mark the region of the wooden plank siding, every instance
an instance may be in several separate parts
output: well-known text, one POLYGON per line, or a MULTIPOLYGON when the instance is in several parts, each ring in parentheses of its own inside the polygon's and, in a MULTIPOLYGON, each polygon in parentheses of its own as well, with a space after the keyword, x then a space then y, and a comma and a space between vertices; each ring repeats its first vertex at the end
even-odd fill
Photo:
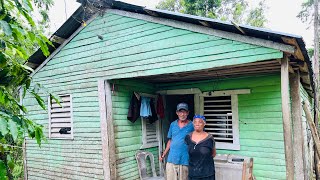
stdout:
MULTIPOLYGON (((55 139, 49 139, 41 145, 41 149, 36 143, 35 140, 27 139, 26 151, 27 157, 27 161, 28 179, 103 179, 102 158, 102 150, 100 132, 100 119, 97 101, 96 102, 88 101, 84 104, 81 97, 85 96, 90 97, 97 97, 97 89, 88 93, 88 90, 84 90, 73 93, 72 91, 67 92, 74 95, 73 100, 74 115, 73 117, 74 139, 61 140, 55 139)), ((28 117, 43 125, 44 125, 44 133, 48 138, 48 125, 49 121, 47 112, 40 109, 36 102, 27 97, 24 103, 29 108, 28 117)), ((53 89, 52 92, 61 93, 53 89)), ((43 96, 46 101, 48 99, 43 96)))
MULTIPOLYGON (((304 137, 304 147, 305 151, 304 153, 304 157, 306 165, 305 164, 306 168, 305 170, 307 175, 308 176, 304 178, 307 179, 312 179, 313 175, 313 171, 314 163, 313 158, 314 160, 314 142, 312 138, 311 131, 306 119, 306 116, 304 111, 302 111, 302 126, 304 137)), ((309 96, 307 92, 303 89, 302 85, 300 85, 300 92, 301 100, 304 101, 308 101, 310 105, 312 104, 312 100, 309 96)), ((302 108, 302 103, 301 106, 302 108)))
POLYGON ((217 150, 217 154, 233 154, 246 156, 254 158, 254 175, 258 179, 286 179, 286 173, 284 147, 281 105, 280 80, 280 74, 274 74, 274 75, 250 77, 234 79, 222 79, 215 81, 210 81, 186 83, 177 83, 161 85, 157 88, 164 89, 199 88, 202 92, 216 90, 248 89, 252 90, 250 94, 238 95, 240 139, 240 151, 221 150, 217 150))
MULTIPOLYGON (((85 179, 90 178, 103 179, 101 135, 98 93, 98 80, 103 79, 108 80, 112 79, 127 78, 197 70, 282 58, 284 54, 278 50, 248 44, 213 36, 176 28, 160 24, 109 13, 98 17, 89 24, 40 70, 33 77, 33 83, 40 83, 52 92, 58 94, 71 94, 73 98, 73 108, 74 140, 54 140, 48 139, 48 142, 43 144, 41 149, 37 147, 34 140, 27 140, 27 159, 29 179, 54 179, 54 174, 60 173, 61 178, 70 179, 85 179), (79 178, 76 172, 86 172, 86 176, 79 178), (98 35, 102 36, 103 40, 98 39, 98 35)), ((141 142, 139 121, 132 126, 126 119, 126 109, 130 99, 130 91, 125 89, 120 87, 118 94, 112 96, 114 115, 114 121, 117 151, 117 172, 120 179, 137 179, 138 175, 135 166, 134 154, 141 142)), ((29 110, 28 117, 43 125, 45 134, 48 134, 48 113, 41 110, 37 103, 28 96, 24 102, 29 110)), ((278 153, 283 145, 279 136, 282 125, 277 124, 279 132, 265 133, 271 135, 270 140, 262 141, 258 139, 250 139, 250 130, 244 131, 242 141, 253 145, 268 143, 281 147, 269 153, 278 153)), ((250 97, 248 101, 242 101, 252 108, 259 102, 259 98, 273 95, 279 99, 281 94, 265 92, 250 97)), ((141 87, 133 85, 135 91, 155 92, 153 88, 140 83, 141 87)), ((281 117, 281 112, 274 113, 260 113, 259 117, 263 116, 267 119, 281 117)), ((256 173, 262 173, 261 177, 265 176, 268 165, 261 165, 256 173)), ((243 112, 240 117, 244 118, 248 121, 254 121, 249 112, 243 112)), ((272 98, 261 102, 270 103, 276 103, 276 99, 272 98)), ((253 152, 249 145, 242 148, 249 148, 248 152, 253 152)), ((258 163, 262 164, 267 159, 261 159, 258 163)), ((253 80, 252 84, 262 82, 253 80)), ((156 148, 149 150, 156 153, 156 148)), ((280 177, 283 169, 279 168, 280 177)), ((267 84, 265 88, 270 88, 267 84)))
MULTIPOLYGON (((141 82, 133 80, 130 82, 123 80, 110 82, 112 87, 113 83, 116 90, 112 96, 113 105, 114 123, 115 141, 116 149, 117 179, 139 179, 138 166, 136 162, 135 155, 142 145, 142 127, 140 118, 134 123, 127 120, 127 116, 128 110, 129 105, 133 91, 143 93, 155 94, 156 90, 153 85, 145 82, 141 82)), ((158 153, 158 146, 157 147, 144 149, 153 153, 155 161, 156 171, 159 172, 158 153)), ((149 168, 148 171, 151 176, 151 169, 149 168)), ((152 167, 150 165, 146 167, 152 167)))

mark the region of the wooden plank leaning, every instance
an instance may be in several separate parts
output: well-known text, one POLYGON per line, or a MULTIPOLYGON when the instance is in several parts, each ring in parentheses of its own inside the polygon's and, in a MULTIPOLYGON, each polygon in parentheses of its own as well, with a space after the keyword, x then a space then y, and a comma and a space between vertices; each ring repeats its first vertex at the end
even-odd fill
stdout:
POLYGON ((307 101, 303 101, 303 108, 305 112, 308 124, 309 124, 311 130, 312 136, 312 137, 315 143, 316 151, 319 158, 320 156, 320 142, 318 133, 315 125, 312 118, 311 113, 308 107, 308 103, 307 101))

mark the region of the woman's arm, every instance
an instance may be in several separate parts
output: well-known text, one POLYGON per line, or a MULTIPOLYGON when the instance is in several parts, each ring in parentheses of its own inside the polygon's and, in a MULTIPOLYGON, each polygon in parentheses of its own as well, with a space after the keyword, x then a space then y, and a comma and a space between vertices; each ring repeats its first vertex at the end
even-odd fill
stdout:
POLYGON ((171 139, 169 139, 167 143, 166 149, 165 150, 161 156, 160 158, 159 156, 159 160, 162 161, 163 161, 163 159, 166 155, 170 149, 171 139))
POLYGON ((216 155, 216 148, 214 147, 212 152, 212 156, 215 157, 216 155))

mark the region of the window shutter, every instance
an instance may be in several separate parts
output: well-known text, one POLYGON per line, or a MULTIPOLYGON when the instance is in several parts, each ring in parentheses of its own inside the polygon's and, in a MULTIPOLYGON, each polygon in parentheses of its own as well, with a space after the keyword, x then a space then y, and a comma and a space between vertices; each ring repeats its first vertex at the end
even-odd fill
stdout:
POLYGON ((233 143, 233 132, 232 111, 232 107, 231 96, 226 96, 206 97, 205 95, 204 100, 204 106, 203 104, 204 112, 204 116, 206 117, 207 121, 205 129, 208 133, 212 134, 217 142, 229 143, 233 143))
POLYGON ((61 106, 54 100, 49 97, 49 113, 49 138, 54 138, 69 139, 73 138, 72 116, 72 100, 71 95, 61 95, 60 97, 61 101, 61 103, 60 101, 61 106))
POLYGON ((158 138, 159 134, 159 120, 151 124, 149 122, 147 119, 141 118, 142 126, 142 146, 140 147, 141 149, 146 148, 154 147, 159 146, 159 142, 158 138))
MULTIPOLYGON (((157 128, 156 124, 158 123, 154 122, 155 123, 151 124, 148 122, 146 122, 146 143, 149 144, 154 143, 158 143, 157 132, 157 128)), ((144 121, 146 121, 145 119, 144 121)))

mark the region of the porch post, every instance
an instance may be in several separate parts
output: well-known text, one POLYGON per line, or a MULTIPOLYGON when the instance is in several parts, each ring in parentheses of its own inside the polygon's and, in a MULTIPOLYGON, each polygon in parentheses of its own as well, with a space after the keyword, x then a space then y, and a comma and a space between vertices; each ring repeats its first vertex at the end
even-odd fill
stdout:
POLYGON ((296 73, 290 74, 290 89, 291 101, 292 115, 293 131, 294 157, 294 168, 295 178, 300 180, 304 180, 305 176, 305 169, 304 146, 304 142, 302 124, 302 109, 301 105, 300 88, 300 75, 298 70, 296 73))
POLYGON ((104 176, 104 180, 110 179, 110 175, 109 156, 110 156, 108 146, 108 140, 107 125, 106 100, 105 85, 105 81, 103 80, 99 80, 98 83, 99 102, 100 120, 101 135, 102 145, 102 154, 103 166, 104 176))
POLYGON ((109 144, 108 145, 110 156, 110 163, 109 161, 110 167, 110 179, 112 179, 112 180, 117 178, 116 169, 116 159, 115 140, 114 130, 113 119, 113 114, 112 99, 112 95, 110 83, 108 83, 107 80, 105 84, 106 100, 107 119, 107 128, 109 144))
POLYGON ((289 68, 288 59, 289 58, 285 57, 281 60, 281 89, 282 109, 283 128, 284 134, 285 155, 286 163, 286 179, 289 180, 294 180, 294 170, 293 153, 292 138, 292 134, 290 116, 290 112, 289 85, 289 68))
POLYGON ((114 140, 112 112, 111 90, 109 85, 106 81, 102 80, 99 80, 98 83, 99 102, 100 120, 101 133, 102 143, 102 158, 103 162, 104 180, 116 179, 115 149, 114 140))

